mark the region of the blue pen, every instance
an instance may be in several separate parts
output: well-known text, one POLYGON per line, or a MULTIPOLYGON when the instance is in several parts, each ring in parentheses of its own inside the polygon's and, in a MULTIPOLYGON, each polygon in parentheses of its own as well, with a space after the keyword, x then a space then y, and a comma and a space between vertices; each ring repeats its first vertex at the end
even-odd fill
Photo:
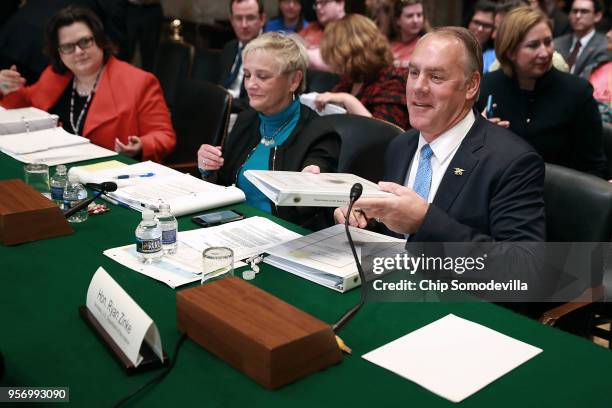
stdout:
POLYGON ((486 112, 486 117, 488 118, 492 118, 494 114, 493 109, 493 95, 491 94, 489 94, 487 99, 486 112))
POLYGON ((151 177, 155 175, 155 173, 149 172, 150 173, 140 174, 130 174, 120 175, 113 178, 115 179, 121 179, 138 178, 151 177))

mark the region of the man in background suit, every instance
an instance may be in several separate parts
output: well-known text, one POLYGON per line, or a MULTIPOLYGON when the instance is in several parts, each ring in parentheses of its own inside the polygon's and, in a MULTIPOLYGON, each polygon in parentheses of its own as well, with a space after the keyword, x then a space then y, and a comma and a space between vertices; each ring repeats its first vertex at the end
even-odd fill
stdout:
POLYGON ((602 62, 610 60, 610 55, 607 49, 607 41, 604 35, 595 31, 595 25, 602 19, 602 6, 600 0, 574 0, 570 12, 570 24, 573 32, 554 39, 555 49, 563 55, 570 68, 570 72, 580 76, 588 80, 589 75, 593 68, 602 62))
MULTIPOLYGON (((385 182, 380 183, 381 189, 394 194, 387 198, 361 198, 354 204, 359 210, 351 214, 350 221, 353 226, 365 228, 370 219, 376 219, 394 233, 409 234, 409 241, 428 242, 544 241, 545 237, 545 223, 543 194, 544 164, 541 158, 529 144, 509 131, 486 120, 472 109, 479 92, 482 68, 481 49, 475 37, 464 28, 445 27, 428 34, 419 41, 410 62, 406 91, 410 122, 414 129, 395 138, 388 146, 385 161, 385 182)), ((347 209, 336 209, 335 214, 337 222, 344 222, 347 209)))
POLYGON ((265 24, 266 20, 263 4, 263 0, 230 0, 230 18, 231 24, 237 39, 230 41, 224 46, 221 57, 220 68, 221 72, 218 84, 224 87, 229 91, 233 98, 232 107, 232 112, 237 113, 249 107, 248 98, 243 83, 242 50, 246 44, 260 35, 265 24))

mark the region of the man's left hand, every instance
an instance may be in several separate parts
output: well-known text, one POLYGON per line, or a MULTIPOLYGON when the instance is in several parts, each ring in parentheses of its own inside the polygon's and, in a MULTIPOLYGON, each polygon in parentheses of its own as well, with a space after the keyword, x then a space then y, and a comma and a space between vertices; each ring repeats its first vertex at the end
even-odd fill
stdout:
POLYGON ((365 198, 357 200, 355 207, 360 208, 367 216, 385 224, 391 230, 397 233, 406 234, 413 234, 418 231, 427 212, 429 205, 425 200, 410 188, 395 183, 387 182, 379 182, 379 186, 382 191, 393 193, 396 196, 385 198, 365 198))
POLYGON ((141 153, 142 149, 142 144, 141 139, 137 136, 128 136, 128 143, 124 144, 118 139, 115 140, 115 151, 122 154, 126 155, 130 157, 134 157, 141 153))

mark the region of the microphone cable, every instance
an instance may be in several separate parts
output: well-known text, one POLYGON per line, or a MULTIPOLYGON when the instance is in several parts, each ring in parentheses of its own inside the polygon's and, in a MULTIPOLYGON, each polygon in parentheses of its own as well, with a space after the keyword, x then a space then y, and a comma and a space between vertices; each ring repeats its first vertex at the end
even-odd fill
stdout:
POLYGON ((120 407, 126 402, 149 387, 158 384, 168 375, 175 365, 178 358, 180 348, 184 342, 187 337, 187 333, 183 333, 177 342, 175 346, 174 355, 171 361, 169 366, 161 373, 126 396, 122 398, 113 405, 114 408, 120 407))

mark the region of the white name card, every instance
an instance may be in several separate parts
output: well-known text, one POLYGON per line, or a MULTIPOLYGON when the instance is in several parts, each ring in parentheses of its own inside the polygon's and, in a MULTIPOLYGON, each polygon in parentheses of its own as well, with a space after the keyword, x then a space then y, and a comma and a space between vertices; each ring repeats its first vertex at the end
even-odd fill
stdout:
POLYGON ((87 308, 91 312, 98 322, 132 363, 136 368, 144 358, 139 353, 144 339, 159 358, 163 362, 163 354, 161 340, 158 329, 153 321, 138 305, 116 282, 103 268, 99 267, 93 277, 88 289, 86 303, 87 308))

